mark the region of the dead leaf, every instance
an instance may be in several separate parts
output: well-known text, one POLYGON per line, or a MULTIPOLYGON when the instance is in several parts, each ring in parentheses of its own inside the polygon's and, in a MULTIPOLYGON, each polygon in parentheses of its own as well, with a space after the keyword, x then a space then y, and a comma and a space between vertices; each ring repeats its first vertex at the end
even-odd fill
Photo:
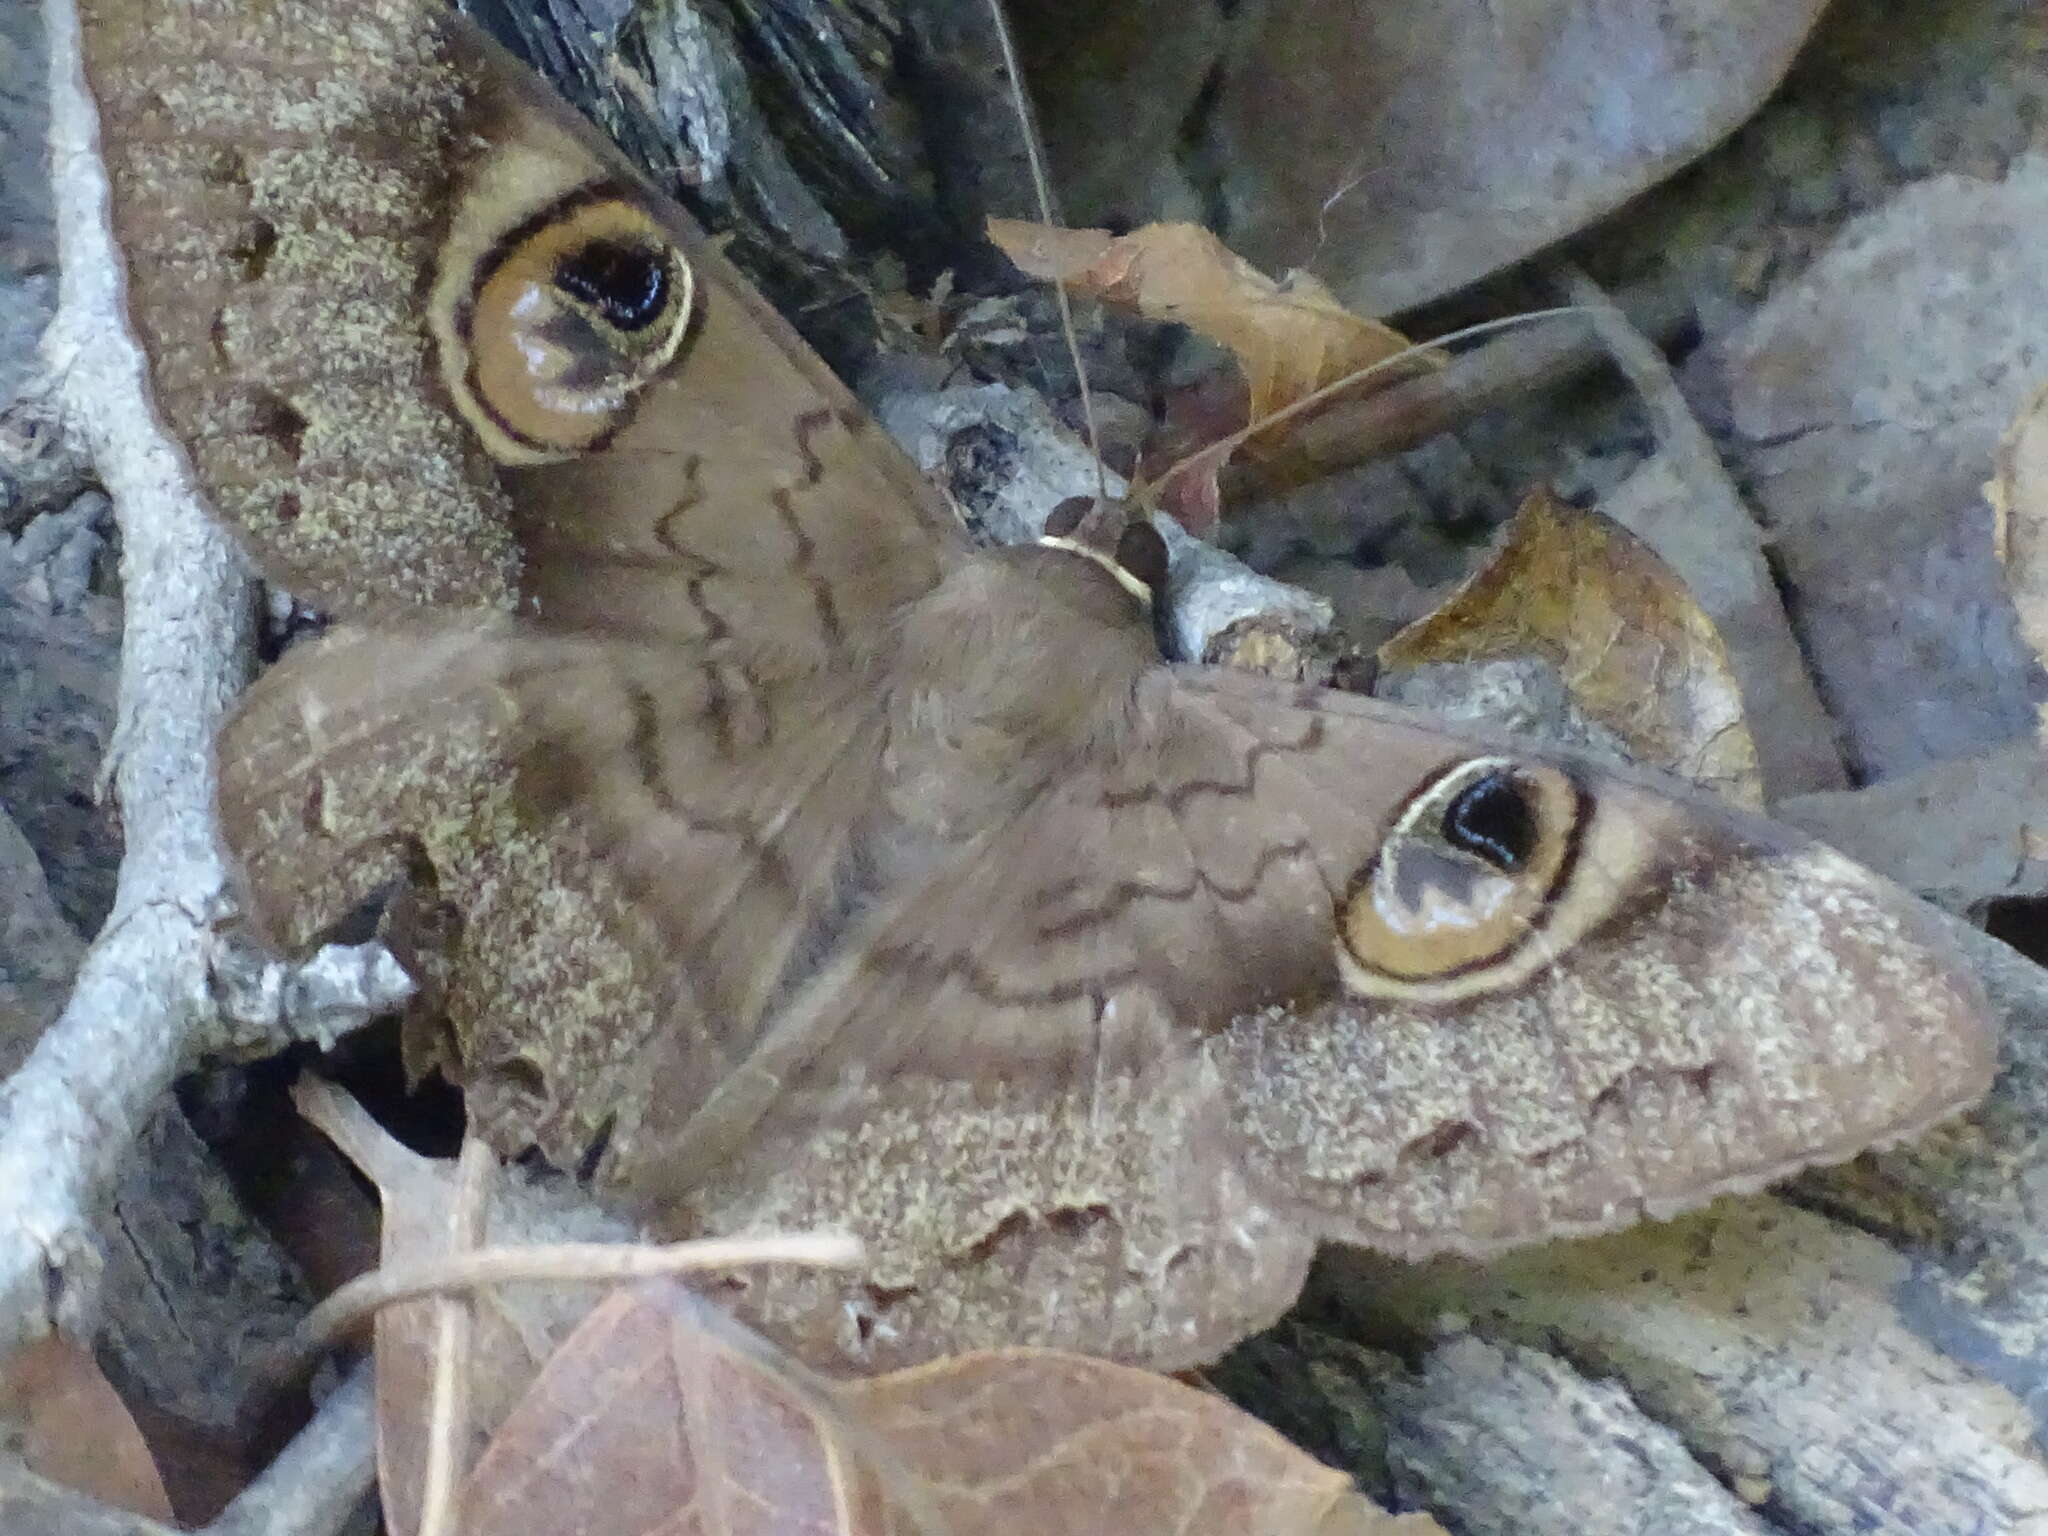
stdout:
MULTIPOLYGON (((1104 230, 1070 230, 1022 221, 990 219, 989 236, 1025 273, 1136 311, 1152 319, 1184 324, 1228 349, 1243 373, 1246 396, 1240 424, 1258 423, 1315 392, 1403 350, 1410 344, 1398 331, 1345 309, 1317 278, 1298 272, 1276 282, 1237 256, 1205 228, 1187 223, 1152 223, 1119 238, 1104 230)), ((1284 468, 1287 434, 1284 422, 1244 444, 1246 452, 1284 468)), ((1421 354, 1413 365, 1389 370, 1331 398, 1355 397, 1441 361, 1433 354, 1421 354)))
POLYGON ((1441 1536, 1426 1516, 1386 1517, 1355 1492, 1346 1476, 1320 1464, 1221 1398, 1141 1370, 1043 1350, 978 1352, 865 1382, 828 1384, 743 1343, 736 1324, 706 1329, 707 1305, 673 1282, 654 1282, 609 1296, 553 1357, 474 1469, 465 1493, 463 1531, 476 1536, 587 1528, 597 1510, 608 1532, 750 1536, 802 1532, 826 1536, 903 1536, 923 1529, 955 1536, 1093 1536, 1168 1529, 1186 1535, 1441 1536))
MULTIPOLYGON (((293 1090, 301 1110, 379 1190, 383 1219, 381 1261, 394 1267, 450 1251, 456 1162, 420 1156, 393 1139, 352 1098, 332 1085, 308 1077, 293 1090)), ((472 1462, 492 1431, 519 1400, 552 1352, 592 1307, 598 1295, 585 1286, 519 1286, 495 1288, 476 1296, 469 1382, 471 1433, 462 1460, 472 1462)), ((388 1306, 377 1317, 375 1339, 379 1479, 387 1526, 399 1536, 418 1529, 437 1319, 433 1301, 388 1306)), ((629 1238, 633 1233, 580 1198, 554 1198, 555 1185, 523 1186, 508 1178, 495 1181, 486 1231, 493 1243, 629 1238)))
POLYGON ((1383 323, 1351 313, 1313 276, 1299 272, 1277 282, 1239 258, 1207 229, 1188 223, 1152 223, 1119 238, 1104 230, 1066 230, 1022 221, 990 219, 989 235, 1025 273, 1135 310, 1149 318, 1185 324, 1231 350, 1243 371, 1249 393, 1249 419, 1255 421, 1331 383, 1408 347, 1408 339, 1383 323))
POLYGON ((893 1447, 932 1495, 950 1530, 1003 1536, 1052 1531, 1084 1535, 1171 1530, 1185 1536, 1233 1536, 1245 1532, 1362 1536, 1443 1536, 1427 1515, 1390 1516, 1355 1491, 1350 1478, 1319 1462, 1220 1396, 1139 1369, 1047 1350, 1012 1349, 972 1353, 847 1386, 842 1400, 867 1431, 893 1447))
POLYGON ((1486 563, 1431 614, 1400 631, 1379 648, 1381 664, 1395 668, 1534 655, 1556 667, 1579 711, 1617 734, 1635 759, 1710 785, 1738 803, 1759 809, 1763 800, 1755 746, 1743 718, 1741 697, 1719 634, 1678 578, 1648 547, 1611 520, 1539 492, 1525 500, 1486 563))
POLYGON ((12 1427, 16 1454, 36 1474, 120 1509, 168 1523, 174 1516, 155 1461, 137 1425, 89 1351, 57 1335, 49 1335, 13 1353, 0 1371, 0 1422, 12 1427))
MULTIPOLYGON (((1135 218, 1188 198, 1191 162, 1219 173, 1204 192, 1228 200, 1235 244, 1254 261, 1313 263, 1348 300, 1382 313, 1430 302, 1564 238, 1656 183, 1744 123, 1778 82, 1821 6, 1818 0, 1669 0, 1653 5, 1592 5, 1573 0, 1395 5, 1379 0, 1287 0, 1287 4, 1192 6, 1177 0, 1096 0, 1093 4, 1013 6, 1055 186, 1068 206, 1092 221, 1115 209, 1135 218)), ((1856 80, 1867 67, 1862 48, 1825 49, 1824 80, 1856 80)), ((1882 8, 1869 24, 1884 37, 1882 8)))
POLYGON ((918 1529, 888 1503, 874 1470, 847 1457, 794 1386, 711 1336, 701 1325, 703 1306, 675 1282, 652 1282, 608 1295, 553 1356, 476 1463, 464 1491, 460 1528, 469 1536, 523 1536, 530 1531, 585 1530, 597 1515, 614 1536, 697 1533, 703 1536, 778 1536, 805 1533, 875 1536, 918 1529))
POLYGON ((2017 415, 2000 444, 1994 479, 1984 488, 1994 510, 1996 550, 2018 613, 2022 630, 2038 656, 2048 663, 2048 383, 2044 383, 2017 415))

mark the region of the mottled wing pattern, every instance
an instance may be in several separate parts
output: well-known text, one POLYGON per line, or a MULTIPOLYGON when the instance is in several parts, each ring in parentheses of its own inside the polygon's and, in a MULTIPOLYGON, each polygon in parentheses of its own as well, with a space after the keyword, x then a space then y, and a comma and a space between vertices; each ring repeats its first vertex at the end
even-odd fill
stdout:
MULTIPOLYGON (((641 396, 630 418, 599 450, 558 463, 505 469, 523 563, 523 611, 546 625, 700 644, 736 667, 787 673, 833 662, 870 644, 904 604, 924 592, 965 548, 959 525, 941 497, 801 339, 672 202, 646 189, 614 151, 553 94, 474 29, 451 19, 448 48, 475 84, 472 123, 487 147, 471 174, 481 184, 495 174, 547 208, 623 187, 687 255, 696 280, 695 306, 682 355, 641 396)), ((510 217, 499 199, 460 214, 493 225, 510 217)))
POLYGON ((836 697, 864 686, 859 676, 810 679, 799 701, 770 688, 725 735, 704 728, 713 669, 692 650, 547 634, 500 619, 413 620, 335 634, 286 658, 255 687, 222 760, 220 800, 252 920, 290 945, 305 944, 390 880, 407 875, 457 926, 440 965, 466 1027, 461 1060, 475 1110, 512 1138, 532 1137, 567 1166, 583 1165, 604 1143, 630 1159, 642 1103, 695 1104, 745 1051, 774 979, 810 934, 830 926, 847 841, 873 796, 879 744, 873 716, 836 697), (548 814, 567 798, 579 808, 573 819, 548 814))
POLYGON ((749 1062, 673 1141, 657 1128, 636 1179, 680 1227, 845 1220, 869 1243, 873 1262, 858 1283, 822 1276, 753 1278, 738 1287, 744 1307, 809 1352, 877 1366, 917 1357, 933 1337, 1025 1337, 1169 1364, 1199 1359, 1286 1304, 1314 1242, 1335 1237, 1406 1255, 1472 1252, 1671 1213, 1912 1132, 1972 1101, 1988 1083, 1996 1054, 1977 984, 1908 897, 1829 851, 1651 781, 1581 769, 1604 815, 1655 845, 1654 857, 1627 862, 1612 913, 1518 985, 1445 1002, 1409 1004, 1351 994, 1331 959, 1332 932, 1355 879, 1416 782, 1490 746, 1375 702, 1208 672, 1148 678, 1152 729, 1119 761, 1081 767, 865 926, 773 1022, 749 1062))
MULTIPOLYGON (((1582 874, 1601 908, 1522 983, 1428 1003, 1353 995, 1334 964, 1337 918, 1394 814, 1419 783, 1486 747, 1383 704, 1247 679, 1157 670, 1141 688, 1140 723, 1114 761, 1085 762, 824 939, 807 981, 779 1003, 742 1068, 633 1179, 672 1193, 743 1149, 762 1117, 779 1104, 797 1123, 827 1114, 846 1087, 897 1076, 1040 1084, 1050 1093, 1167 1068, 1209 1043, 1228 1064, 1271 1176, 1310 1203, 1348 1212, 1352 1187, 1397 1180, 1395 1169, 1496 1157, 1494 1188, 1518 1165, 1564 1167, 1577 1146, 1579 1190, 1502 1206, 1525 1230, 1492 1231, 1506 1217, 1442 1202, 1372 1235, 1389 1246, 1480 1246, 1548 1228, 1609 1224, 1772 1176, 1934 1120, 1982 1091, 1992 1052, 1978 999, 1952 954, 1913 918, 1911 900, 1826 850, 1622 775, 1599 776, 1584 859, 1615 862, 1602 882, 1582 874)), ((572 798, 626 865, 654 871, 648 901, 681 949, 704 942, 689 883, 658 883, 663 849, 679 828, 637 784, 687 779, 688 735, 652 739, 649 757, 619 751, 592 772, 622 787, 572 798)), ((583 731, 550 750, 565 759, 601 738, 583 731)))
MULTIPOLYGON (((1325 1235, 1407 1255, 1486 1251, 1549 1234, 1601 1230, 1677 1211, 1913 1134, 1981 1097, 1996 1065, 1996 1043, 1981 992, 1967 965, 1913 898, 1821 845, 1625 770, 1593 776, 1597 816, 1619 816, 1649 836, 1654 852, 1605 897, 1612 909, 1518 986, 1446 1004, 1339 996, 1320 1008, 1256 1011, 1236 1020, 1214 1048, 1261 1184, 1298 1202, 1325 1235)), ((1334 887, 1358 841, 1345 801, 1388 741, 1415 727, 1370 702, 1332 694, 1289 700, 1248 680, 1214 676, 1189 684, 1198 701, 1263 739, 1295 739, 1309 717, 1320 721, 1321 750, 1275 759, 1269 788, 1338 859, 1325 870, 1334 887)))
POLYGON ((837 381, 673 204, 648 188, 598 135, 466 20, 432 0, 162 0, 85 0, 84 33, 134 322, 149 355, 157 401, 218 513, 243 532, 266 572, 315 605, 347 617, 421 606, 511 606, 561 627, 613 622, 816 660, 804 639, 857 640, 939 572, 959 536, 942 502, 837 381), (686 254, 696 282, 691 329, 680 356, 615 430, 563 464, 515 465, 479 440, 469 402, 445 381, 431 311, 467 303, 467 279, 600 196, 635 204, 686 254))
POLYGON ((308 599, 344 612, 421 603, 508 604, 518 570, 505 499, 484 452, 441 397, 418 300, 463 159, 456 153, 469 91, 446 54, 441 8, 408 1, 337 6, 302 0, 254 6, 229 0, 85 0, 80 6, 89 76, 100 109, 114 230, 126 257, 130 314, 149 355, 157 405, 189 454, 214 508, 247 537, 267 571, 308 599))
MULTIPOLYGON (((935 582, 962 548, 950 511, 830 373, 672 204, 646 188, 594 133, 460 16, 422 0, 271 5, 175 0, 175 4, 89 6, 88 28, 138 326, 152 352, 159 394, 218 508, 298 595, 381 628, 302 647, 251 690, 220 741, 222 824, 259 924, 296 945, 330 930, 365 899, 400 884, 388 931, 453 1027, 452 1046, 414 1044, 414 1064, 460 1066, 475 1123, 508 1146, 532 1139, 564 1166, 584 1166, 601 1145, 630 1157, 650 1032, 671 1028, 659 1090, 688 1103, 723 1066, 724 1029, 745 1043, 783 962, 814 925, 873 766, 871 723, 842 701, 868 693, 897 612, 935 582), (693 293, 680 350, 595 441, 571 454, 507 454, 490 444, 488 394, 451 385, 445 340, 473 326, 487 277, 610 205, 687 255, 693 293), (570 725, 612 751, 611 725, 663 734, 678 755, 648 807, 671 831, 646 860, 562 837, 515 802, 506 690, 596 704, 570 725), (561 648, 514 644, 505 631, 405 614, 480 604, 518 607, 525 636, 564 635, 561 648), (692 893, 691 915, 651 945, 637 908, 656 885, 692 893), (565 640, 597 634, 617 643, 604 652, 565 640)), ((610 793, 606 777, 569 786, 529 754, 533 796, 610 793)))

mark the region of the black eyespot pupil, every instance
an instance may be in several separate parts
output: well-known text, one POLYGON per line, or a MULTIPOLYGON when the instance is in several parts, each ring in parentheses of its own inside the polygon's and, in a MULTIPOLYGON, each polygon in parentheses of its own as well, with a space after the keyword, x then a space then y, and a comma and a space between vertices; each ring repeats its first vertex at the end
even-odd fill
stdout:
POLYGON ((1537 817, 1525 788, 1505 771, 1489 772, 1461 790, 1445 809, 1442 825, 1443 838, 1453 847, 1479 856, 1505 873, 1512 873, 1525 863, 1536 850, 1538 835, 1537 817))
POLYGON ((642 246, 607 240, 594 240, 560 259, 556 267, 555 282, 564 292, 596 309, 608 324, 620 331, 639 331, 656 322, 668 304, 671 282, 670 267, 661 252, 642 246))

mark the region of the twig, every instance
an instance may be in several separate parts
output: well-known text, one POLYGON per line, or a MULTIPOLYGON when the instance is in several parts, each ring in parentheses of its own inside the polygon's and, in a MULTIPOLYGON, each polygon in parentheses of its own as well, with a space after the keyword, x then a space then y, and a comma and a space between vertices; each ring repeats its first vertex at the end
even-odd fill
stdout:
POLYGON ((666 1245, 591 1243, 539 1244, 488 1248, 375 1270, 341 1286, 306 1316, 293 1343, 293 1353, 304 1356, 324 1351, 366 1317, 385 1306, 427 1297, 518 1282, 611 1282, 673 1275, 694 1270, 774 1263, 846 1268, 861 1262, 861 1244, 850 1235, 831 1233, 766 1234, 717 1239, 697 1239, 666 1245))
POLYGON ((218 930, 233 909, 214 814, 214 734, 251 663, 254 614, 250 578, 242 555, 209 514, 183 453, 155 421, 144 359, 128 328, 121 261, 109 226, 108 187, 98 152, 98 114, 83 77, 79 23, 73 0, 44 0, 50 64, 52 193, 62 264, 59 309, 42 342, 50 403, 90 453, 122 528, 123 639, 114 737, 102 775, 120 804, 125 846, 112 913, 79 969, 67 1007, 0 1091, 0 1353, 62 1321, 83 1325, 97 1264, 89 1223, 174 1074, 200 1054, 263 1055, 306 1035, 325 1041, 386 1009, 412 986, 386 954, 329 948, 303 968, 235 961, 218 930))
POLYGON ((126 848, 111 917, 83 963, 68 1005, 0 1095, 0 1353, 60 1320, 81 1320, 93 1268, 88 1221, 184 1055, 189 1030, 212 1013, 207 982, 212 925, 227 911, 225 871, 213 832, 211 747, 214 731, 243 673, 253 626, 248 581, 240 556, 204 511, 182 456, 153 424, 142 355, 126 330, 94 110, 83 80, 78 19, 70 0, 45 0, 52 90, 50 138, 62 272, 60 308, 43 345, 64 409, 81 430, 116 504, 123 535, 124 637, 112 774, 123 816, 126 848))
POLYGON ((176 1529, 148 1517, 107 1506, 87 1495, 42 1478, 18 1462, 0 1459, 0 1528, 13 1536, 184 1536, 176 1529))
POLYGON ((327 1536, 341 1530, 373 1483, 375 1403, 372 1366, 366 1361, 355 1368, 343 1385, 325 1398, 313 1418, 276 1459, 205 1530, 204 1536, 327 1536))
MULTIPOLYGON (((1239 510, 1233 515, 1256 518, 1257 509, 1248 505, 1303 481, 1326 477, 1409 450, 1492 409, 1554 386, 1592 368, 1606 357, 1606 349, 1581 321, 1513 331, 1452 359, 1445 367, 1418 375, 1357 400, 1340 402, 1289 430, 1285 484, 1273 479, 1276 467, 1247 457, 1233 460, 1220 477, 1225 503, 1239 510)), ((1622 303, 1639 328, 1656 342, 1670 340, 1691 320, 1692 308, 1683 294, 1666 285, 1646 285, 1623 296, 1622 303)))
MULTIPOLYGON (((1099 483, 1118 496, 1127 488, 1119 476, 1107 475, 1034 391, 997 384, 931 390, 887 387, 879 373, 868 381, 865 398, 885 427, 926 474, 943 475, 951 441, 964 430, 994 425, 1016 445, 1005 475, 990 475, 974 486, 984 527, 1000 542, 1028 542, 1040 535, 1047 515, 1066 497, 1094 495, 1099 483)), ((1170 517, 1154 520, 1167 542, 1171 564, 1167 608, 1172 654, 1183 659, 1202 659, 1216 638, 1234 625, 1257 624, 1314 635, 1327 629, 1332 618, 1327 600, 1260 575, 1221 549, 1186 534, 1170 517)))
POLYGON ((1555 268, 1557 282, 1572 302, 1586 309, 1598 338, 1642 401, 1659 445, 1659 456, 1677 483, 1677 494, 1629 499, 1626 494, 1603 501, 1602 508, 1650 545, 1678 574, 1720 633, 1745 704, 1745 716, 1756 741, 1766 800, 1846 787, 1847 781, 1835 734, 1775 588, 1756 521, 1743 503, 1703 428, 1690 411, 1661 353, 1590 278, 1568 263, 1555 268))
MULTIPOLYGON (((464 1471, 462 1452, 466 1445, 470 1423, 469 1359, 474 1320, 470 1297, 459 1293, 436 1301, 435 1363, 418 1536, 450 1536, 455 1527, 457 1485, 464 1471)), ((451 1221, 451 1254, 474 1252, 483 1239, 487 1208, 487 1183, 497 1164, 488 1144, 472 1133, 465 1136, 458 1161, 451 1221)))

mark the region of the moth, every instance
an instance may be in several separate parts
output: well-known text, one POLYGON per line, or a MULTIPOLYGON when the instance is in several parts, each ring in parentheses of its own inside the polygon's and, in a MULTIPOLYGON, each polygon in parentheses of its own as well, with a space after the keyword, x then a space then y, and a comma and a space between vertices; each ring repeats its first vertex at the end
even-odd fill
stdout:
POLYGON ((221 817, 254 923, 285 948, 310 943, 375 894, 431 997, 407 1049, 462 1081, 472 1122, 509 1154, 535 1147, 678 1234, 823 1224, 858 1230, 872 1255, 864 1274, 731 1277, 721 1291, 736 1309, 819 1364, 880 1368, 995 1341, 1057 1345, 1170 1368, 1205 1360, 1288 1305, 1319 1240, 1463 1254, 1665 1214, 1911 1133, 1972 1101, 1988 1083, 1995 1048, 1979 988, 1915 900, 1827 849, 1664 782, 1467 735, 1377 701, 1163 661, 1154 642, 1158 536, 1107 504, 1078 510, 1037 546, 977 550, 910 464, 699 231, 509 57, 429 0, 85 0, 85 40, 132 304, 163 418, 265 572, 342 621, 258 679, 220 743, 221 817))

